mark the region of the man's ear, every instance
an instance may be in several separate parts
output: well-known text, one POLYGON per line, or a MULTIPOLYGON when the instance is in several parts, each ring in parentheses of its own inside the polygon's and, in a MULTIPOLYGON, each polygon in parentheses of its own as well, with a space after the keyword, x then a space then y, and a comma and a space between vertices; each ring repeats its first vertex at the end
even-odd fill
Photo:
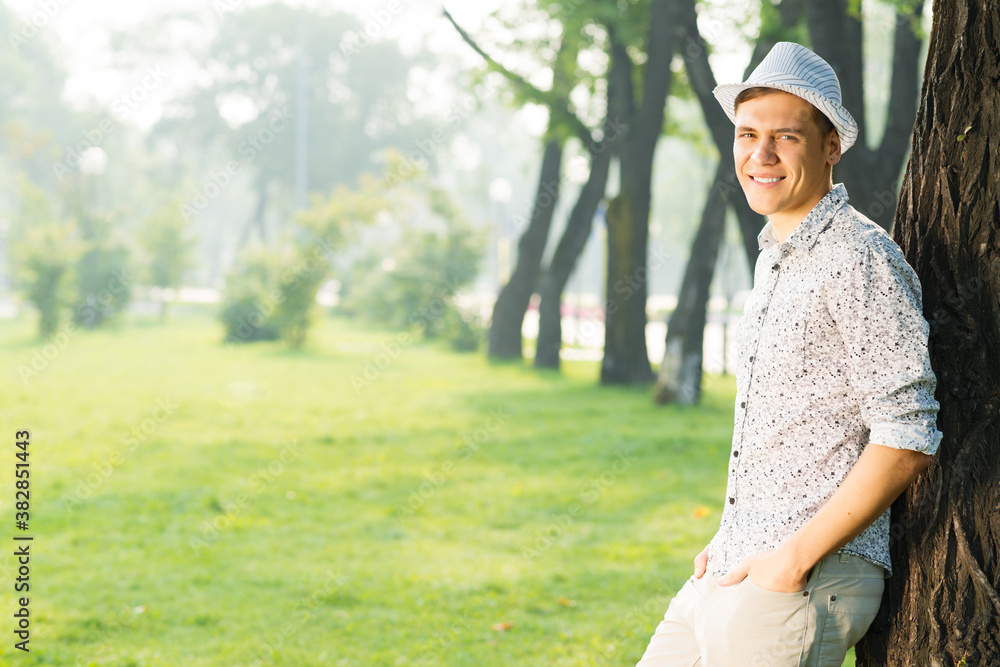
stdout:
POLYGON ((830 131, 827 137, 827 143, 826 143, 828 151, 827 160, 830 165, 836 165, 840 160, 842 154, 840 137, 836 129, 830 131))

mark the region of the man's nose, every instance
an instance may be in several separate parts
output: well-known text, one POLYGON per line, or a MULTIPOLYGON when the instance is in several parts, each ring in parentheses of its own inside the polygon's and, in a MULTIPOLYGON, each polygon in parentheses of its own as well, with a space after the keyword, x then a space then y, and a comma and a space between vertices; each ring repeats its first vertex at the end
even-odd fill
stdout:
POLYGON ((773 140, 766 138, 759 139, 759 141, 753 153, 753 159, 760 164, 773 164, 776 160, 776 155, 774 149, 774 144, 773 140))

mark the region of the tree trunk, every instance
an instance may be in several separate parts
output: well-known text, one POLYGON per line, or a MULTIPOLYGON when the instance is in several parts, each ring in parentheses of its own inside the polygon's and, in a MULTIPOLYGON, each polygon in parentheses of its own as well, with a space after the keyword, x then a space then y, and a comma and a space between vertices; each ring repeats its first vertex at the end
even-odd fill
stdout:
MULTIPOLYGON (((519 240, 515 268, 507 284, 501 289, 494 307, 489 335, 488 356, 494 359, 522 359, 522 331, 524 317, 541 276, 541 262, 547 242, 554 211, 559 197, 561 181, 560 175, 565 135, 573 129, 563 109, 567 104, 574 80, 571 73, 575 68, 577 50, 572 40, 562 40, 553 63, 552 102, 549 106, 549 120, 538 188, 528 225, 519 240)), ((589 131, 582 127, 581 139, 588 148, 592 143, 589 131)))
POLYGON ((560 189, 560 174, 563 149, 562 140, 552 138, 545 143, 538 187, 528 226, 519 240, 516 267, 507 284, 501 289, 494 306, 489 336, 488 356, 495 359, 522 359, 522 330, 524 316, 538 281, 541 261, 560 189))
POLYGON ((659 404, 674 402, 687 405, 696 405, 700 398, 703 361, 704 334, 708 297, 719 249, 724 233, 727 202, 726 176, 733 174, 733 160, 721 160, 704 206, 700 225, 692 246, 677 304, 668 322, 665 352, 654 394, 655 401, 659 404))
MULTIPOLYGON (((844 105, 858 122, 860 131, 856 144, 847 152, 834 170, 834 182, 841 181, 845 184, 853 206, 888 231, 894 218, 898 187, 898 175, 909 145, 909 135, 917 104, 920 40, 913 30, 922 16, 923 0, 917 0, 910 11, 897 14, 892 32, 894 44, 887 126, 879 146, 870 149, 867 143, 867 125, 865 119, 864 90, 863 26, 861 20, 851 15, 848 8, 850 0, 805 0, 806 13, 813 49, 833 67, 841 83, 844 105)), ((880 29, 877 25, 869 24, 869 29, 880 29)), ((890 31, 886 31, 885 40, 890 39, 890 31)))
MULTIPOLYGON (((619 161, 621 190, 609 206, 607 218, 608 236, 608 262, 605 319, 605 348, 601 371, 601 384, 647 384, 654 379, 648 356, 645 336, 648 277, 647 259, 652 167, 655 147, 663 128, 665 105, 672 81, 670 62, 673 52, 674 34, 669 0, 654 0, 651 7, 647 59, 643 69, 641 105, 631 114, 632 120, 624 137, 619 161)), ((622 88, 631 108, 634 100, 630 76, 614 83, 622 88)))
POLYGON ((560 365, 560 353, 562 340, 561 321, 561 309, 563 292, 589 237, 597 208, 605 192, 612 154, 606 133, 605 140, 599 145, 602 151, 592 154, 589 179, 581 191, 550 265, 542 278, 539 290, 539 330, 534 367, 558 369, 560 365))
POLYGON ((934 19, 920 107, 913 133, 913 146, 896 216, 895 237, 922 283, 924 311, 930 323, 929 351, 938 382, 936 396, 941 404, 937 427, 945 434, 936 461, 892 507, 891 550, 895 570, 883 599, 884 622, 876 622, 856 650, 860 666, 944 667, 1000 665, 1000 421, 1000 111, 1000 18, 994 0, 937 0, 933 10, 934 19))
POLYGON ((590 146, 590 172, 587 183, 582 188, 550 265, 544 275, 539 288, 539 333, 534 364, 536 368, 559 369, 562 338, 561 324, 562 314, 561 309, 563 292, 590 235, 596 209, 605 195, 612 157, 623 136, 621 117, 628 112, 629 104, 625 96, 631 92, 629 87, 620 85, 631 76, 630 60, 625 47, 618 38, 612 26, 608 26, 611 65, 608 76, 607 109, 601 141, 590 146))

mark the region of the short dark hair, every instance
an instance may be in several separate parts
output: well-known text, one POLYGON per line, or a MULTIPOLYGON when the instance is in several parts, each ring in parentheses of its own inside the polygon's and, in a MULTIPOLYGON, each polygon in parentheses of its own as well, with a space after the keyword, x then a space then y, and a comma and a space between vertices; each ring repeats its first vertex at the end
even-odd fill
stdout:
MULTIPOLYGON (((785 92, 778 89, 767 87, 752 87, 741 91, 736 97, 734 105, 734 113, 741 103, 769 95, 778 92, 785 92)), ((814 105, 810 103, 813 118, 816 125, 820 131, 821 136, 825 137, 836 128, 829 118, 814 105)))

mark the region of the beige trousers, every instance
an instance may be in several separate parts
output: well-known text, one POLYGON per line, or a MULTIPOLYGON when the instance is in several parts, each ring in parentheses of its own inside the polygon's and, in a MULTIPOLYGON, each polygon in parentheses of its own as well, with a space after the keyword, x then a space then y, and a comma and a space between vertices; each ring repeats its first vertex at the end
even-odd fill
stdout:
POLYGON ((701 579, 690 578, 671 602, 637 667, 841 667, 848 649, 860 640, 877 614, 884 586, 884 569, 856 556, 834 553, 818 563, 811 572, 804 591, 791 593, 775 592, 762 588, 747 578, 732 587, 718 587, 714 576, 707 572, 701 579))

